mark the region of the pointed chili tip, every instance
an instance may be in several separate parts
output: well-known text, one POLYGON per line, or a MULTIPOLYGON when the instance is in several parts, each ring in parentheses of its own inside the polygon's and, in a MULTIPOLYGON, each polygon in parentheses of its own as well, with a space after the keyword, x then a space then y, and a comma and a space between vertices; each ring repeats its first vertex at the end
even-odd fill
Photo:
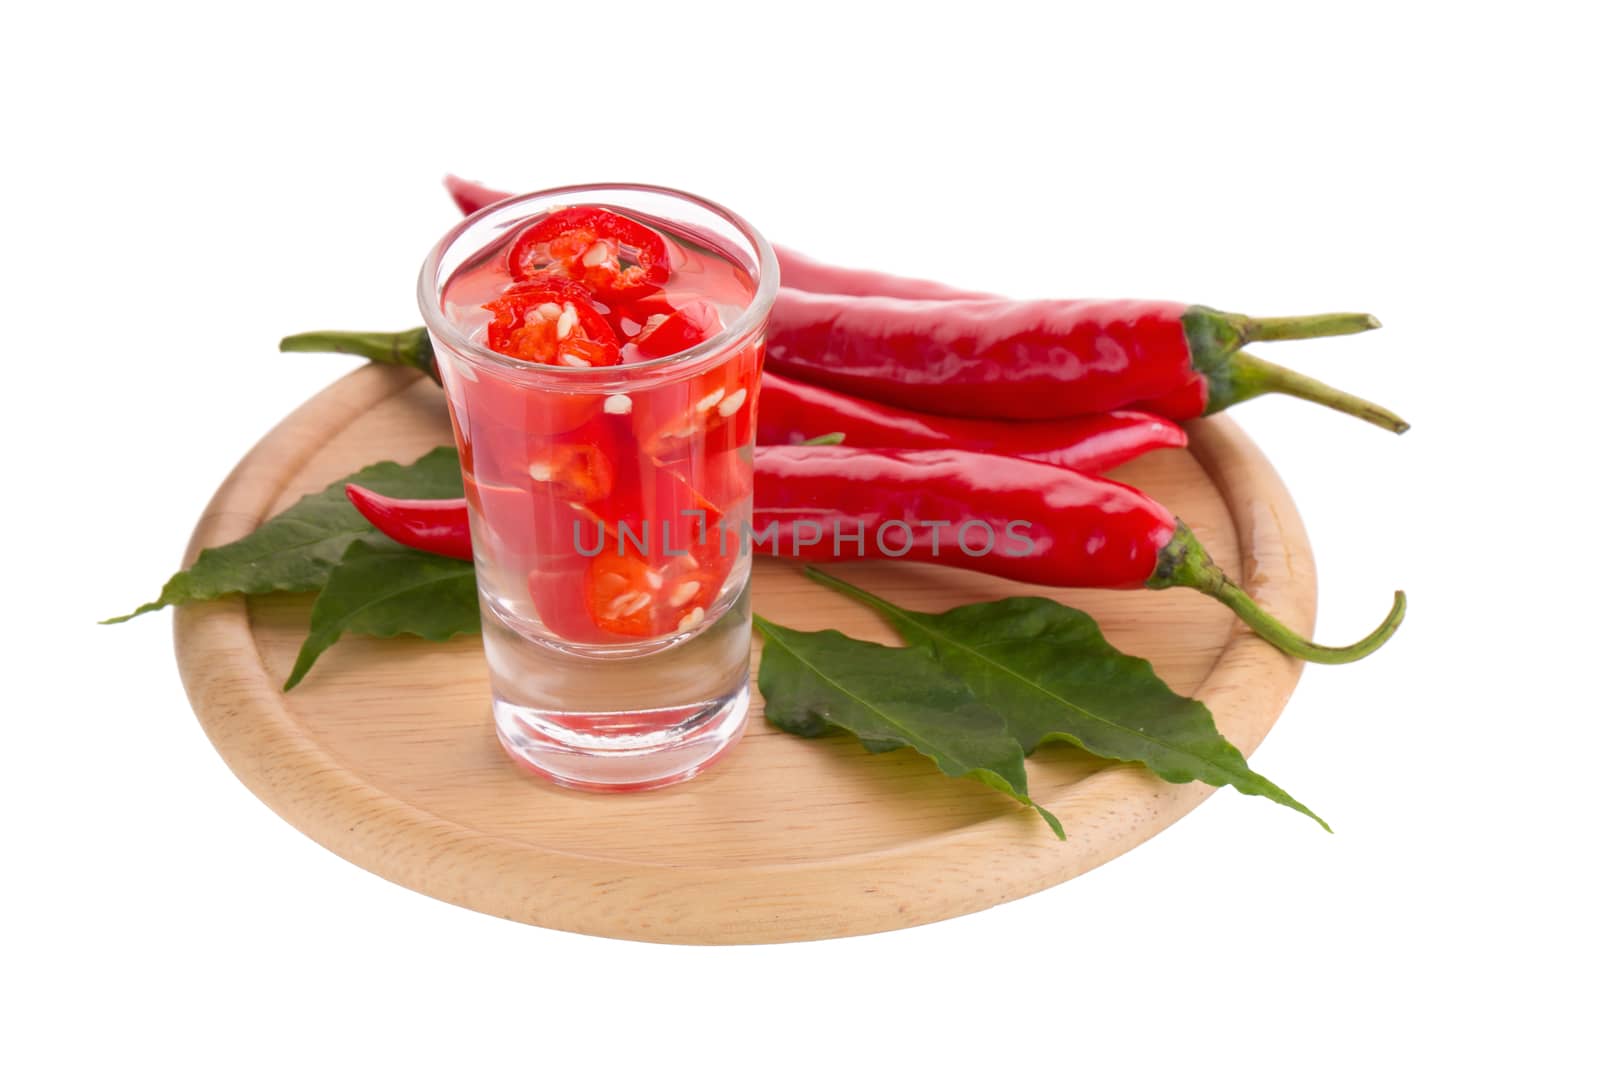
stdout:
POLYGON ((452 200, 463 214, 471 214, 482 206, 481 197, 475 195, 477 188, 476 184, 452 173, 444 175, 443 184, 452 200))
POLYGON ((1374 315, 1366 314, 1366 325, 1368 330, 1373 330, 1382 328, 1382 322, 1374 315))
POLYGON ((512 194, 492 189, 454 174, 446 174, 443 184, 452 199, 463 214, 471 214, 489 205, 506 198, 512 194))

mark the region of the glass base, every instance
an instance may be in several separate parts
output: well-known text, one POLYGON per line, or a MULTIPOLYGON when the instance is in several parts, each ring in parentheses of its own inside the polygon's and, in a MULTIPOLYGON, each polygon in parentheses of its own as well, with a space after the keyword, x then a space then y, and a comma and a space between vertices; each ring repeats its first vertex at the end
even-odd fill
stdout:
POLYGON ((525 769, 563 786, 598 792, 623 792, 657 788, 692 779, 728 751, 743 733, 749 708, 748 679, 726 697, 693 705, 603 713, 551 711, 520 706, 498 698, 493 702, 497 735, 506 752, 525 769))

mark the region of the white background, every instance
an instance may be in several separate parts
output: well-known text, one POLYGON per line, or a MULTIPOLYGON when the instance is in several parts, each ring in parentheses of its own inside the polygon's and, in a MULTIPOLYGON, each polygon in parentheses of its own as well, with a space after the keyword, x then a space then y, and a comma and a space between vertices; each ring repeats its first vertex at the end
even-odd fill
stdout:
POLYGON ((6 359, 4 882, 2 1058, 15 1063, 127 1061, 142 1049, 170 1062, 469 1063, 501 1051, 547 1062, 676 1062, 690 1048, 709 1062, 966 1062, 1022 1056, 1086 1062, 1580 1061, 1593 1044, 1578 1023, 1593 1010, 1595 791, 1593 410, 1597 388, 1595 69, 1586 5, 903 5, 607 3, 433 6, 420 14, 323 4, 49 6, 10 14, 4 42, 6 359), (1330 818, 1334 837, 1275 805, 1225 792, 1149 844, 1080 879, 992 911, 919 929, 830 943, 709 950, 621 943, 518 926, 428 900, 348 865, 284 825, 230 776, 186 708, 164 616, 106 629, 92 621, 148 599, 171 570, 205 501, 239 456, 293 406, 352 367, 338 356, 277 356, 279 335, 324 326, 400 328, 416 321, 411 282, 425 249, 456 217, 438 182, 447 169, 516 189, 595 179, 669 183, 730 204, 778 240, 827 258, 1027 295, 1163 296, 1266 314, 1349 308, 1379 313, 1383 332, 1277 350, 1298 367, 1393 406, 1417 427, 1403 439, 1299 403, 1264 398, 1236 413, 1287 478, 1312 532, 1323 584, 1318 634, 1335 642, 1365 631, 1402 586, 1414 606, 1395 643, 1360 666, 1311 669, 1253 764, 1330 818))

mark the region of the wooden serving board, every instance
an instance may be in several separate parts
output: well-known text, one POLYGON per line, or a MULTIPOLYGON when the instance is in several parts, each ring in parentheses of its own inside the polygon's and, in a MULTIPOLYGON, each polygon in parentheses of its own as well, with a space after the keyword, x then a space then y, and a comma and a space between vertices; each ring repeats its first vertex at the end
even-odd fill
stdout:
MULTIPOLYGON (((560 789, 519 771, 500 749, 492 729, 485 662, 476 636, 439 643, 347 637, 322 657, 302 686, 280 691, 307 628, 310 594, 190 604, 175 613, 176 652, 187 691, 207 735, 238 777, 278 814, 328 849, 398 884, 476 910, 550 928, 645 941, 724 944, 829 938, 906 927, 980 910, 1065 881, 1132 848, 1178 820, 1212 791, 1202 784, 1170 785, 1134 765, 1113 764, 1057 744, 1028 761, 1031 791, 1064 822, 1069 840, 1060 843, 1034 814, 974 782, 948 779, 909 751, 869 756, 854 739, 800 740, 767 726, 754 692, 750 728, 731 754, 695 781, 644 794, 600 795, 560 789)), ((1226 735, 1248 755, 1276 721, 1301 667, 1249 633, 1222 607, 1190 591, 1050 591, 940 567, 863 563, 844 571, 851 580, 912 609, 931 610, 1013 594, 1050 594, 1094 614, 1115 646, 1152 660, 1167 683, 1206 702, 1226 735)), ((188 552, 234 540, 302 496, 381 458, 407 462, 451 438, 441 394, 412 371, 372 366, 343 378, 290 415, 242 460, 202 515, 188 552)), ((1229 419, 1191 425, 1192 450, 1146 456, 1115 475, 1151 492, 1187 520, 1222 565, 1290 626, 1308 633, 1315 614, 1315 575, 1305 531, 1287 492, 1261 453, 1229 419)), ((892 632, 866 609, 809 581, 790 563, 760 559, 753 580, 754 610, 783 624, 894 643, 892 632)))

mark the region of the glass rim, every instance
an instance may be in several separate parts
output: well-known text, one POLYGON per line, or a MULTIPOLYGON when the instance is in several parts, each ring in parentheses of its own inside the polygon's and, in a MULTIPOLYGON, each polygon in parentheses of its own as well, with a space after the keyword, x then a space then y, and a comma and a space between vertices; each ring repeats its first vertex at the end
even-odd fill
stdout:
POLYGON ((463 218, 435 243, 425 259, 419 274, 417 296, 427 330, 456 351, 527 377, 578 384, 627 378, 693 362, 731 346, 757 330, 769 315, 779 287, 778 263, 771 245, 762 234, 738 214, 713 201, 672 187, 640 183, 585 183, 540 190, 496 201, 463 218), (531 201, 560 197, 599 194, 610 191, 654 193, 690 203, 719 216, 734 227, 755 249, 758 273, 756 292, 733 322, 711 337, 683 351, 634 363, 589 367, 540 364, 507 356, 476 342, 444 314, 441 304, 444 280, 439 277, 445 253, 489 213, 531 201))

